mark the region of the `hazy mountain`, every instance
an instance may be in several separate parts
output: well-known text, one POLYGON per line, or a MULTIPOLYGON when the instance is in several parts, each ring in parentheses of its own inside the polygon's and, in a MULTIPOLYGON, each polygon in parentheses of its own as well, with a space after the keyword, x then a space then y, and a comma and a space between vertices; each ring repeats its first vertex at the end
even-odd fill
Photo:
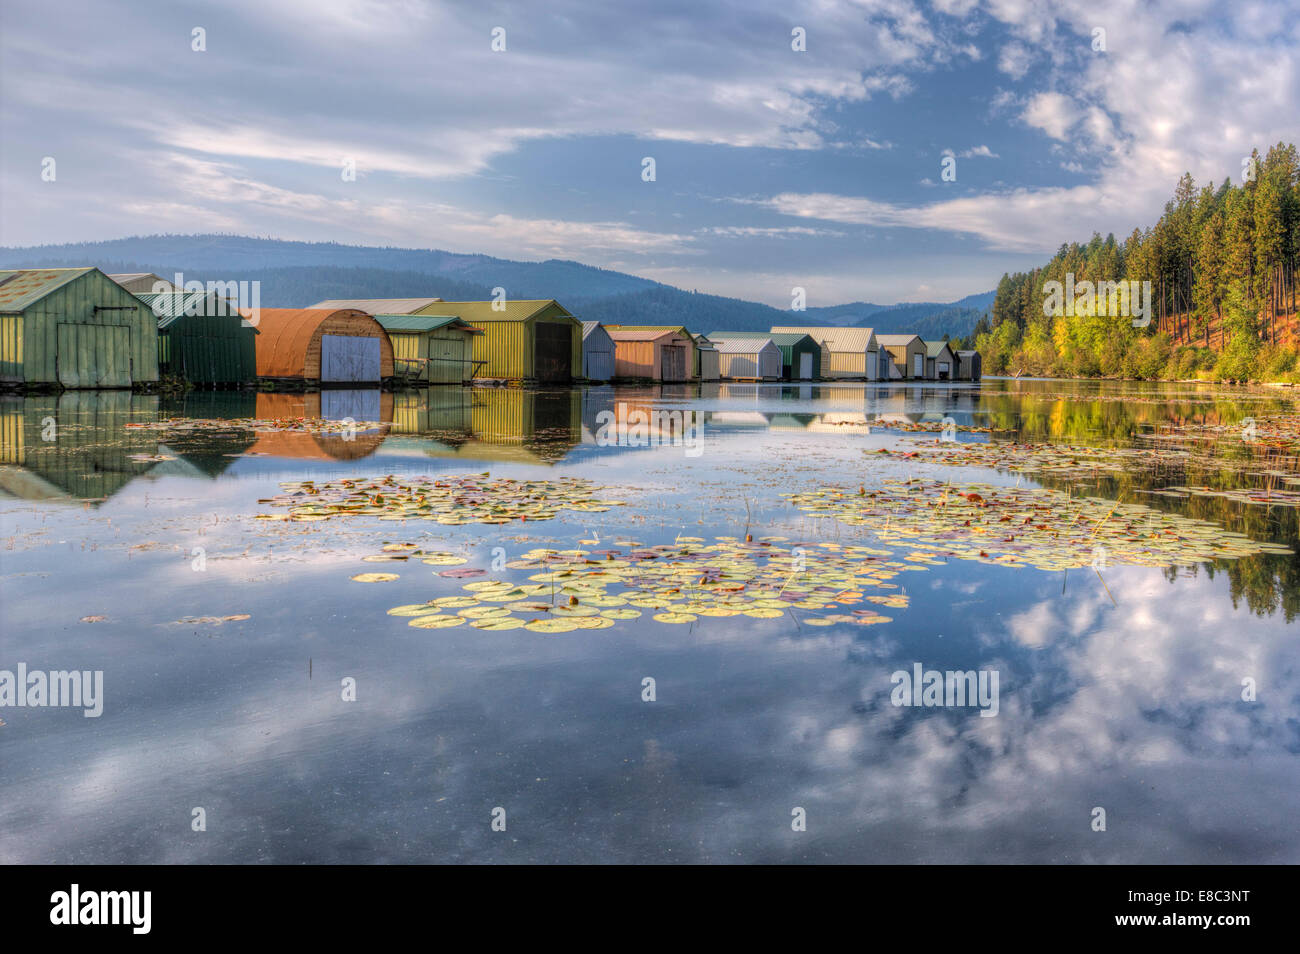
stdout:
POLYGON ((799 314, 744 300, 691 292, 635 276, 564 260, 524 262, 434 250, 298 242, 230 235, 143 235, 101 242, 0 249, 1 267, 25 267, 93 264, 110 273, 152 271, 169 278, 179 270, 188 278, 260 281, 262 307, 303 307, 330 298, 438 296, 450 300, 488 299, 498 286, 511 298, 555 298, 583 319, 626 324, 681 324, 694 329, 764 330, 779 324, 869 325, 879 332, 914 332, 928 338, 967 335, 995 296, 992 291, 953 302, 886 305, 862 302, 812 308, 799 314))

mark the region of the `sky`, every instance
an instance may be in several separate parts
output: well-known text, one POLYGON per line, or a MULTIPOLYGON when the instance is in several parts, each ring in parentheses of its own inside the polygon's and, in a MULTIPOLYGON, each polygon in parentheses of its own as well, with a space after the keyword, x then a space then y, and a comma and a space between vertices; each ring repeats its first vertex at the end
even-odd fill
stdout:
POLYGON ((1300 5, 1291 0, 1223 2, 1140 0, 862 0, 838 2, 787 0, 547 0, 546 4, 406 0, 4 0, 0 22, 0 246, 103 240, 139 234, 222 232, 290 239, 440 249, 526 260, 571 259, 694 289, 790 307, 793 287, 805 288, 809 307, 851 301, 945 301, 992 289, 1002 273, 1041 264, 1063 243, 1154 223, 1184 170, 1201 183, 1239 177, 1250 149, 1300 138, 1300 5))

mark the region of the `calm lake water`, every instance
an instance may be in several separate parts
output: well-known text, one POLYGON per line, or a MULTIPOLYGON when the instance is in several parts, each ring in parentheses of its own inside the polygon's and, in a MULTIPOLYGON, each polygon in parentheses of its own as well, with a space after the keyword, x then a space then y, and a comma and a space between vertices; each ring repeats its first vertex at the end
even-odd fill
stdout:
MULTIPOLYGON (((898 578, 912 602, 881 625, 800 626, 797 616, 704 618, 686 626, 641 619, 604 630, 563 633, 413 628, 387 608, 462 593, 462 583, 416 562, 397 564, 395 583, 352 583, 352 574, 391 568, 359 560, 389 541, 466 553, 473 568, 539 548, 576 549, 582 539, 668 544, 680 535, 783 535, 793 540, 871 543, 868 531, 802 515, 777 494, 919 476, 985 483, 1035 483, 1013 474, 863 454, 919 437, 899 429, 937 421, 1004 429, 996 438, 1130 447, 1170 423, 1228 423, 1296 409, 1293 401, 1206 386, 987 380, 978 385, 921 387, 725 385, 531 392, 480 389, 310 395, 196 394, 179 400, 108 392, 2 399, 0 670, 103 670, 103 716, 85 719, 80 709, 0 708, 0 862, 1044 862, 1300 862, 1300 557, 1269 555, 1175 571, 1128 566, 1063 573, 952 561, 898 578), (587 477, 628 506, 505 527, 354 519, 292 524, 253 519, 286 480, 485 472, 504 477, 587 477), (974 709, 893 706, 891 673, 925 669, 999 671, 1000 711, 989 719, 974 709), (334 435, 156 431, 125 426, 168 418, 279 418, 302 415, 385 422, 349 441, 334 435), (661 410, 699 412, 700 443, 621 446, 602 440, 602 414, 661 410), (1242 700, 1242 679, 1255 680, 1257 700, 1242 700), (656 701, 642 701, 644 678, 655 679, 656 701), (355 679, 356 701, 343 700, 342 680, 355 679), (807 830, 792 830, 793 809, 804 809, 807 830), (248 613, 245 621, 177 622, 248 613), (506 831, 492 830, 495 808, 505 808, 506 831), (192 830, 194 808, 203 808, 207 830, 192 830)), ((1198 517, 1261 540, 1297 547, 1297 509, 1238 504, 1220 497, 1168 498, 1137 493, 1172 483, 1230 487, 1254 479, 1209 462, 1166 473, 1040 483, 1198 517)), ((988 432, 959 430, 959 441, 988 441, 988 432)))

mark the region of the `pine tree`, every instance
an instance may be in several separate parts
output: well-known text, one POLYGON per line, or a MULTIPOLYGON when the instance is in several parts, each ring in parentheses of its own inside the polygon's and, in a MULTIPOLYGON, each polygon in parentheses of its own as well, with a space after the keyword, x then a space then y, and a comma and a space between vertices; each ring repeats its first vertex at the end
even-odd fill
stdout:
POLYGON ((1197 268, 1194 289, 1196 330, 1203 338, 1205 345, 1209 346, 1209 329, 1212 321, 1220 317, 1221 285, 1223 280, 1224 252, 1224 219, 1221 212, 1214 210, 1202 226, 1196 249, 1196 262, 1197 268))

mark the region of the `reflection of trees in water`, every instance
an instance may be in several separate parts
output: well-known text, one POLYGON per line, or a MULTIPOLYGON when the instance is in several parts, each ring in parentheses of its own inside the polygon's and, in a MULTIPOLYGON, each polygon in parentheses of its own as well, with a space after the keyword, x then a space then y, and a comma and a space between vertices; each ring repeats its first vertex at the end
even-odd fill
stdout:
POLYGON ((1164 398, 1157 394, 1109 395, 1105 398, 1080 396, 1045 397, 1047 392, 1022 391, 982 393, 976 412, 978 422, 1014 432, 1021 441, 1087 442, 1127 440, 1140 432, 1156 431, 1162 426, 1196 424, 1233 424, 1248 416, 1295 410, 1292 403, 1258 396, 1202 397, 1189 396, 1164 398))
MULTIPOLYGON (((1140 503, 1155 509, 1231 528, 1256 540, 1281 544, 1296 549, 1300 536, 1300 508, 1253 506, 1219 497, 1168 498, 1141 492, 1173 484, 1209 485, 1210 472, 1192 466, 1100 476, 1092 481, 1030 474, 1027 478, 1045 487, 1060 491, 1140 503)), ((1250 609, 1261 617, 1282 610, 1288 623, 1300 613, 1300 554, 1284 556, 1262 554, 1235 560, 1201 564, 1199 568, 1171 568, 1164 573, 1170 581, 1203 568, 1211 580, 1220 571, 1228 576, 1234 608, 1243 598, 1250 609)), ((1240 485, 1240 472, 1229 469, 1219 475, 1226 481, 1236 476, 1233 486, 1240 485)))
MULTIPOLYGON (((1294 402, 1259 394, 1228 394, 1143 388, 1125 394, 1122 385, 1099 392, 1096 382, 1023 383, 1008 391, 982 390, 972 417, 975 424, 1003 430, 996 438, 1021 442, 1131 447, 1190 451, 1188 458, 1172 455, 1150 466, 1085 479, 1028 473, 1025 478, 1052 489, 1141 503, 1157 509, 1231 528, 1257 539, 1300 549, 1300 508, 1250 505, 1215 496, 1164 497, 1142 492, 1174 485, 1202 486, 1220 490, 1266 486, 1277 477, 1259 472, 1266 470, 1300 474, 1300 457, 1277 448, 1226 439, 1208 441, 1174 433, 1173 439, 1140 439, 1139 434, 1168 433, 1170 426, 1239 424, 1243 418, 1295 411, 1294 402)), ((1281 613, 1288 623, 1300 616, 1300 556, 1264 555, 1165 570, 1168 581, 1205 572, 1209 580, 1226 573, 1234 608, 1243 601, 1259 617, 1281 613)))

